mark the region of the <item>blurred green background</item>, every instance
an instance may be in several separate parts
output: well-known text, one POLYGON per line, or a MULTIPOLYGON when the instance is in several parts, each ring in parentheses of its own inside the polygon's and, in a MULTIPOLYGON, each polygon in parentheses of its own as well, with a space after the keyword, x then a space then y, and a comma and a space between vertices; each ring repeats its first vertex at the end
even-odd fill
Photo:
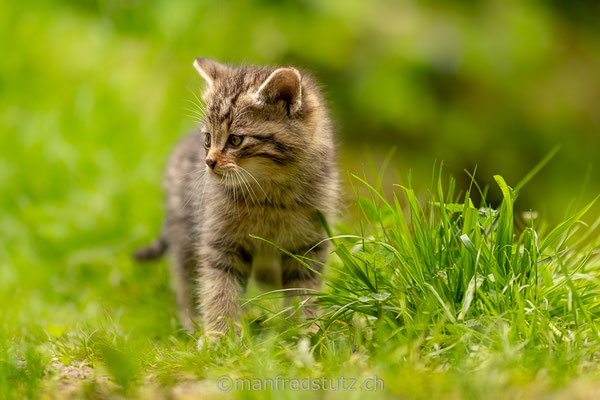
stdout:
MULTIPOLYGON (((311 70, 323 84, 337 126, 343 170, 359 171, 368 153, 378 160, 393 146, 397 147, 392 166, 404 180, 409 167, 413 172, 413 186, 427 189, 434 160, 441 161, 463 186, 469 180, 463 169, 477 168, 480 183, 492 182, 492 174, 500 173, 514 186, 554 145, 562 144, 561 152, 526 188, 516 205, 523 210, 534 208, 551 221, 561 218, 572 199, 588 200, 600 191, 597 157, 600 140, 600 8, 595 1, 471 1, 467 2, 322 0, 286 1, 265 0, 233 1, 162 0, 0 1, 0 11, 0 301, 11 306, 3 315, 18 321, 62 321, 102 313, 97 297, 114 303, 134 301, 153 311, 139 317, 138 325, 149 324, 155 332, 170 314, 163 304, 168 295, 166 269, 146 269, 129 263, 130 250, 157 234, 162 216, 161 174, 172 145, 195 125, 184 108, 203 84, 192 67, 193 58, 204 55, 229 63, 290 64, 311 70), (145 285, 136 285, 136 279, 147 279, 145 285)), ((494 189, 490 198, 499 199, 500 193, 494 189)))
MULTIPOLYGON (((85 1, 1 2, 0 19, 3 54, 0 71, 2 147, 1 171, 5 201, 41 201, 61 207, 76 188, 106 191, 141 169, 145 170, 130 185, 156 184, 165 158, 174 141, 194 125, 184 104, 202 84, 190 65, 195 56, 208 56, 229 63, 292 64, 313 71, 324 85, 340 135, 342 166, 359 170, 366 146, 375 155, 396 145, 395 164, 401 171, 412 168, 417 177, 428 179, 434 160, 440 161, 464 183, 468 178, 462 171, 478 165, 482 182, 490 181, 492 173, 501 173, 513 184, 556 144, 563 145, 558 157, 527 190, 520 206, 547 209, 550 219, 582 188, 589 173, 589 194, 597 192, 600 173, 593 166, 600 143, 600 31, 597 24, 600 8, 597 2, 523 1, 317 1, 182 1, 92 0, 85 1), (56 169, 61 171, 59 183, 47 175, 56 169), (24 182, 23 167, 31 173, 24 182)), ((152 190, 134 201, 156 201, 152 190)))

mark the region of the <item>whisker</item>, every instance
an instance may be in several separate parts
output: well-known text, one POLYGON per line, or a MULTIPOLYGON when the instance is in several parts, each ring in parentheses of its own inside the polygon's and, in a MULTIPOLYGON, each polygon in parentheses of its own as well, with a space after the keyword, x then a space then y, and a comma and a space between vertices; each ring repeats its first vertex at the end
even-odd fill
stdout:
MULTIPOLYGON (((200 116, 204 117, 204 115, 205 115, 203 111, 199 109, 195 109, 187 107, 182 107, 182 109, 192 112, 200 116)), ((194 104, 196 103, 191 103, 194 104)))
POLYGON ((238 171, 240 170, 237 170, 233 172, 235 173, 236 177, 244 186, 241 186, 240 187, 241 192, 244 199, 245 205, 246 203, 247 212, 250 213, 250 212, 248 204, 244 190, 244 187, 245 186, 247 187, 242 174, 238 171))
MULTIPOLYGON (((246 177, 246 181, 250 190, 251 190, 252 194, 255 199, 255 204, 260 204, 259 196, 256 193, 253 187, 253 185, 246 177)), ((243 170, 244 174, 249 175, 249 173, 248 171, 244 171, 243 170)))
POLYGON ((234 203, 236 206, 237 209, 237 190, 236 186, 234 182, 234 179, 235 175, 233 174, 231 174, 231 183, 234 196, 234 203))
MULTIPOLYGON (((259 203, 258 198, 258 197, 254 191, 254 190, 251 185, 248 181, 246 177, 243 175, 241 175, 244 180, 245 183, 249 190, 249 194, 254 205, 259 203), (256 201, 255 199, 256 196, 256 201)), ((241 170, 240 171, 240 172, 244 173, 248 173, 241 170)))
POLYGON ((200 119, 197 117, 195 117, 191 115, 185 115, 188 117, 192 119, 198 123, 201 124, 205 121, 201 119, 200 119))
POLYGON ((205 107, 202 102, 195 93, 195 92, 189 89, 188 89, 195 98, 196 99, 198 103, 197 104, 200 108, 204 110, 205 108, 205 107))
MULTIPOLYGON (((238 172, 235 170, 233 170, 232 177, 233 177, 235 182, 234 184, 234 188, 238 186, 240 182, 238 172)), ((248 213, 249 211, 248 204, 247 204, 244 192, 242 186, 239 186, 239 187, 242 199, 243 198, 247 208, 248 213)), ((240 212, 239 208, 235 207, 237 208, 238 212, 238 218, 241 219, 240 212)), ((237 206, 237 200, 236 202, 236 206, 237 206)))
POLYGON ((183 109, 192 113, 192 115, 196 116, 197 118, 204 119, 204 114, 199 111, 191 109, 192 108, 184 107, 180 107, 183 109))
POLYGON ((184 101, 189 103, 196 107, 199 110, 197 111, 203 112, 205 111, 205 107, 201 104, 188 99, 184 99, 184 101))
POLYGON ((188 101, 195 105, 197 107, 203 112, 205 112, 205 106, 204 104, 194 91, 188 88, 188 91, 193 95, 197 102, 194 102, 190 100, 186 100, 188 101))
POLYGON ((262 186, 254 176, 248 171, 242 167, 240 165, 241 170, 245 171, 256 183, 259 187, 265 196, 268 202, 271 202, 268 196, 262 186))

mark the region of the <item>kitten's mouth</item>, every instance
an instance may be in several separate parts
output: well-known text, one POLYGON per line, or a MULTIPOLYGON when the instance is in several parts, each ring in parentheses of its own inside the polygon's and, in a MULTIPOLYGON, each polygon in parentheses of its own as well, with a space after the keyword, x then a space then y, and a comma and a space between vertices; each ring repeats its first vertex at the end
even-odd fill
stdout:
POLYGON ((250 189, 256 189, 255 185, 262 188, 261 184, 262 180, 249 171, 239 166, 236 168, 229 168, 224 170, 210 169, 210 172, 213 176, 221 184, 228 187, 242 187, 250 189))
POLYGON ((222 184, 226 186, 236 186, 238 183, 239 179, 236 178, 236 174, 235 172, 227 171, 215 171, 213 170, 212 172, 219 181, 222 184))
POLYGON ((229 171, 217 170, 217 168, 211 169, 212 168, 207 168, 207 169, 209 173, 210 174, 219 179, 224 179, 228 172, 229 171))

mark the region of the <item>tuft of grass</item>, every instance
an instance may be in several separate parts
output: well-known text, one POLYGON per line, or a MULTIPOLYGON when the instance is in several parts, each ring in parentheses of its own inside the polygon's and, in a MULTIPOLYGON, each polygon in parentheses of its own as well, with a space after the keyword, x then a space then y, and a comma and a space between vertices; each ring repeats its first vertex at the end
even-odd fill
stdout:
POLYGON ((339 236, 333 237, 337 259, 326 285, 328 289, 316 296, 326 311, 316 321, 321 329, 316 340, 315 351, 327 353, 337 340, 350 340, 354 347, 394 365, 415 362, 432 370, 472 373, 494 363, 504 373, 521 369, 532 378, 541 371, 550 374, 555 384, 590 369, 597 369, 599 301, 600 297, 599 218, 590 228, 580 220, 594 205, 597 198, 552 229, 541 232, 531 218, 522 228, 516 224, 514 203, 531 173, 513 190, 499 174, 494 177, 503 199, 497 208, 483 200, 478 206, 474 205, 470 191, 478 186, 474 182, 463 196, 455 194, 453 179, 443 188, 441 167, 428 198, 420 200, 412 186, 394 185, 398 189, 386 197, 381 189, 371 185, 366 178, 354 175, 360 234, 351 228, 344 228, 339 236), (402 357, 405 362, 391 361, 390 355, 402 357))

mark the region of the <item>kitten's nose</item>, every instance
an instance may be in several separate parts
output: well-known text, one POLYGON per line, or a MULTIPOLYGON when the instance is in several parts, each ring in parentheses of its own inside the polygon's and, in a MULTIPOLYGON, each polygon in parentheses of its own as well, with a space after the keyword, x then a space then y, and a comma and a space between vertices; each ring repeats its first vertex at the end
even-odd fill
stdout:
POLYGON ((209 166, 213 170, 216 164, 217 163, 215 159, 209 158, 208 157, 205 161, 207 166, 209 166))

